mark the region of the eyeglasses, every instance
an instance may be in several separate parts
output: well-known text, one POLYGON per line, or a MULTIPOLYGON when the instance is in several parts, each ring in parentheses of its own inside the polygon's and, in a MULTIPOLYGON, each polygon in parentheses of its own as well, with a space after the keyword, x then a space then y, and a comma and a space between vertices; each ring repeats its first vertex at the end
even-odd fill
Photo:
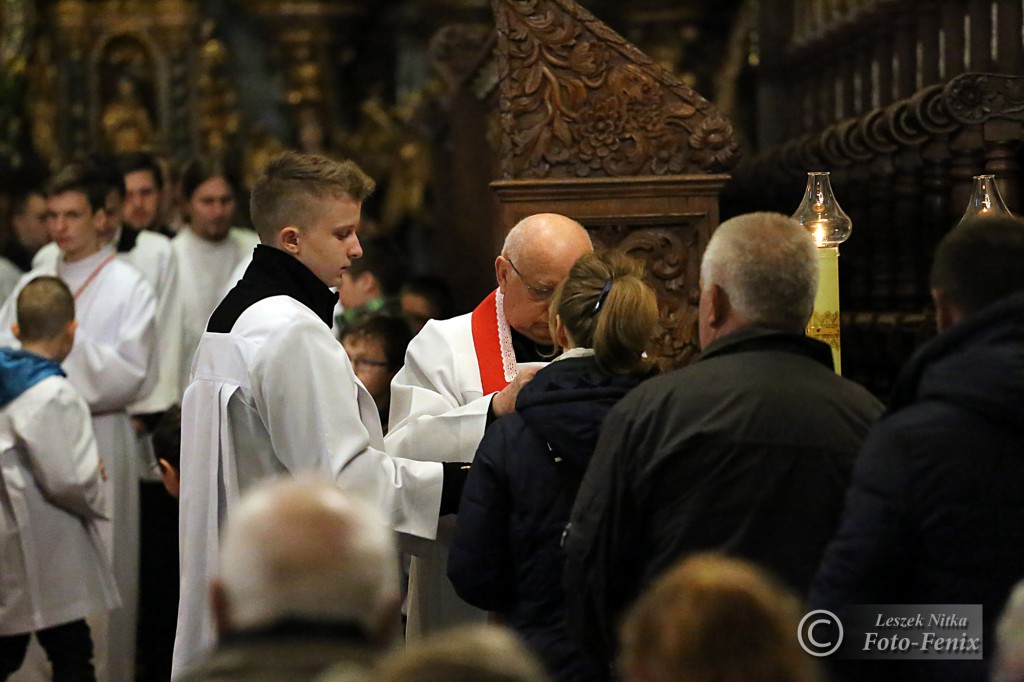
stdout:
POLYGON ((529 299, 538 302, 548 301, 554 293, 554 288, 540 287, 534 286, 528 283, 525 278, 512 261, 506 258, 507 261, 522 282, 527 291, 527 295, 529 299))

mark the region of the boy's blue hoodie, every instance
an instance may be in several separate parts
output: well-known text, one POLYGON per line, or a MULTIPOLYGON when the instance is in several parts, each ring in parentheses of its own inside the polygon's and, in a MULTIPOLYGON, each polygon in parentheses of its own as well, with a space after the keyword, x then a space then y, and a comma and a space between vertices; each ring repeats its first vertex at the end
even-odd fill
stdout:
POLYGON ((33 353, 27 351, 10 348, 0 348, 0 407, 3 407, 14 400, 27 390, 47 377, 57 375, 66 376, 58 363, 33 353))

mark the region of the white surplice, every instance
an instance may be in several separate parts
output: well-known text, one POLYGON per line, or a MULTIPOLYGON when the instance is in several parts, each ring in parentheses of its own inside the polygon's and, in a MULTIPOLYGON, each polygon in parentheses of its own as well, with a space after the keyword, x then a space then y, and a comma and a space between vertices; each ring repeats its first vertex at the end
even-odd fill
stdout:
POLYGON ((182 303, 184 340, 182 345, 179 380, 183 388, 188 385, 192 360, 210 316, 232 284, 229 279, 240 263, 250 261, 254 247, 259 243, 257 235, 251 229, 231 228, 226 238, 219 242, 212 242, 198 237, 188 228, 183 228, 172 241, 177 264, 182 303))
POLYGON ((0 636, 27 633, 77 620, 120 606, 108 549, 104 544, 95 520, 109 518, 110 507, 105 483, 102 479, 88 406, 64 377, 50 376, 35 384, 0 410, 0 636))
MULTIPOLYGON (((145 414, 161 412, 180 402, 185 385, 181 380, 180 361, 182 353, 182 305, 178 271, 171 240, 164 235, 151 230, 143 230, 138 233, 134 246, 130 251, 118 252, 118 258, 134 266, 148 282, 156 296, 155 329, 157 374, 151 390, 142 398, 129 406, 129 414, 145 414)), ((60 256, 57 245, 51 242, 39 250, 33 258, 33 268, 54 269, 60 256)), ((120 231, 112 243, 118 244, 120 231)))
POLYGON ((0 301, 5 300, 13 290, 24 273, 12 262, 6 258, 0 256, 0 301))
POLYGON ((110 681, 133 680, 137 605, 139 544, 139 467, 138 442, 126 409, 149 393, 156 379, 154 322, 156 298, 151 287, 136 268, 115 257, 99 269, 115 251, 109 245, 93 255, 71 264, 58 260, 53 267, 41 267, 26 274, 0 310, 0 345, 20 347, 9 328, 15 320, 17 294, 26 283, 38 275, 57 275, 75 292, 83 288, 75 300, 78 325, 74 347, 62 365, 70 382, 89 406, 98 450, 107 470, 112 513, 110 522, 100 524, 111 548, 115 579, 122 599, 122 607, 111 611, 102 623, 90 622, 106 639, 95 636, 97 673, 110 681))
MULTIPOLYGON (((427 461, 471 462, 484 434, 488 410, 493 394, 484 395, 472 327, 472 312, 452 319, 429 321, 409 345, 403 367, 392 380, 389 431, 385 438, 385 448, 391 456, 427 461)), ((454 536, 455 517, 442 517, 435 542, 422 542, 407 546, 414 554, 411 561, 407 613, 407 638, 411 640, 458 625, 485 621, 486 613, 461 601, 447 577, 448 548, 454 536)), ((503 336, 502 345, 510 357, 514 358, 499 295, 497 332, 503 336)), ((514 373, 518 368, 508 366, 507 371, 514 373)))
POLYGON ((204 333, 193 364, 193 377, 183 400, 180 519, 181 592, 173 671, 175 679, 197 663, 214 642, 208 595, 210 581, 214 576, 222 527, 242 493, 254 483, 281 472, 319 471, 378 505, 397 531, 425 538, 435 537, 443 478, 442 468, 436 464, 396 460, 384 454, 379 416, 370 395, 355 376, 347 355, 324 322, 305 305, 288 296, 280 295, 260 300, 241 313, 229 333, 204 333))

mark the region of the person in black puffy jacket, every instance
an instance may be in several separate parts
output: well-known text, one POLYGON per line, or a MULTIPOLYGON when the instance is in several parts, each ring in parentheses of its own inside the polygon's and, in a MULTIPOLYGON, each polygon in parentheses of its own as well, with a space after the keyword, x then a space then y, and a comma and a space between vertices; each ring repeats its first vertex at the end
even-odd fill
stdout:
POLYGON ((995 623, 1014 585, 1024 573, 1024 337, 1024 219, 988 217, 962 224, 947 234, 937 248, 930 278, 939 335, 919 349, 901 372, 888 412, 871 430, 858 457, 840 528, 824 555, 809 598, 811 606, 835 611, 841 618, 846 607, 857 604, 981 604, 984 657, 975 660, 885 661, 875 670, 864 661, 845 661, 837 668, 847 679, 987 681, 995 642, 995 623))
POLYGON ((518 631, 557 679, 566 681, 607 679, 605 667, 584 657, 569 638, 565 626, 565 599, 561 582, 564 561, 560 542, 582 476, 594 451, 603 416, 652 370, 643 352, 655 330, 658 313, 654 292, 641 280, 642 266, 621 254, 582 255, 554 294, 551 304, 552 336, 566 352, 542 370, 519 393, 515 412, 498 420, 488 429, 480 445, 463 492, 455 540, 449 556, 448 575, 460 597, 474 606, 503 614, 510 626, 518 631))

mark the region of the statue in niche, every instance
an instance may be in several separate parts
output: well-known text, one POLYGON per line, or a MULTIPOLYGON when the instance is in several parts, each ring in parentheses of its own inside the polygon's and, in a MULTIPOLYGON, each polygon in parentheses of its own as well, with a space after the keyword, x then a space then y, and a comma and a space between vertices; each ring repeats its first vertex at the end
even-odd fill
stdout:
POLYGON ((123 75, 118 78, 115 96, 104 106, 101 123, 107 150, 115 154, 147 148, 151 146, 155 135, 154 126, 150 113, 139 97, 135 83, 130 77, 123 75))
POLYGON ((158 141, 154 86, 157 76, 153 55, 144 43, 134 35, 122 34, 114 37, 104 47, 100 62, 98 75, 101 91, 101 106, 99 112, 99 127, 104 149, 113 153, 152 148, 158 141))

